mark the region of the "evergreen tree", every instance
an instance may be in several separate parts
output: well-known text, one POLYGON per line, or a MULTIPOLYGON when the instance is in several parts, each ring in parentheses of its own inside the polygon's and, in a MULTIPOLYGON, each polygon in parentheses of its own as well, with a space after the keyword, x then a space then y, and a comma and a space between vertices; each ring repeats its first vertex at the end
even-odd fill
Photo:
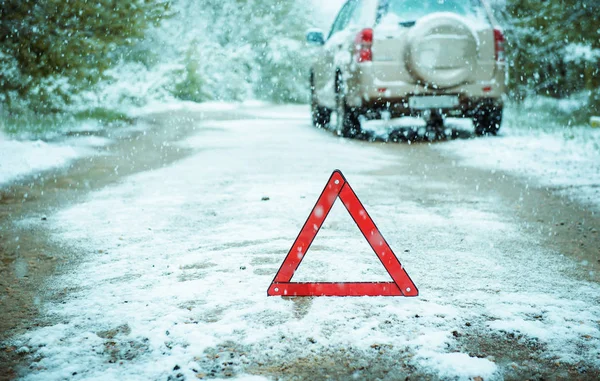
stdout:
POLYGON ((69 95, 89 87, 102 78, 103 72, 117 61, 122 50, 142 37, 149 26, 157 24, 164 16, 170 0, 0 0, 0 70, 0 100, 12 107, 17 100, 28 100, 32 109, 41 112, 58 111, 60 105, 69 101, 69 95))
MULTIPOLYGON (((561 97, 584 90, 589 90, 595 96, 600 85, 600 26, 597 19, 600 14, 600 0, 507 0, 504 20, 507 25, 507 38, 510 45, 511 77, 511 88, 519 95, 530 93, 561 97)), ((593 102, 592 107, 598 107, 593 102)))

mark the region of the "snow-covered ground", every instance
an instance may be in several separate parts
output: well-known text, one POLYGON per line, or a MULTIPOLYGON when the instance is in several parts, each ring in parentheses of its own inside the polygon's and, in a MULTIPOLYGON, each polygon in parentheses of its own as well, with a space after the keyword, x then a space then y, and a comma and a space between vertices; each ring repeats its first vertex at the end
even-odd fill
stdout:
MULTIPOLYGON (((198 149, 195 154, 169 167, 129 177, 122 183, 91 194, 85 202, 47 217, 53 238, 70 252, 79 253, 80 261, 48 284, 50 294, 70 290, 65 301, 43 300, 45 313, 55 318, 56 324, 34 329, 16 340, 22 353, 32 353, 24 380, 86 379, 168 380, 254 375, 253 380, 304 368, 309 373, 325 363, 351 370, 357 380, 386 367, 391 380, 406 370, 448 379, 499 379, 525 365, 519 362, 507 364, 492 356, 478 356, 467 338, 528 348, 525 362, 535 361, 600 367, 600 287, 595 283, 573 279, 567 272, 578 264, 539 245, 536 239, 524 234, 519 223, 499 198, 475 192, 458 182, 450 184, 437 182, 434 176, 419 176, 412 171, 410 145, 384 150, 377 144, 340 139, 310 127, 307 108, 288 107, 275 110, 264 108, 246 120, 202 122, 197 134, 180 145, 198 149), (336 298, 290 299, 266 297, 266 290, 330 174, 334 168, 341 168, 421 292, 419 298, 336 298), (360 359, 349 364, 353 354, 360 359)), ((343 208, 337 205, 293 280, 380 280, 386 277, 343 208)), ((513 138, 507 137, 448 143, 450 154, 471 152, 476 145, 499 151, 513 138)), ((41 229, 37 218, 21 222, 41 229)))
POLYGON ((462 165, 472 166, 489 170, 493 173, 503 171, 523 177, 534 186, 543 186, 576 201, 600 211, 600 129, 584 125, 580 126, 566 127, 554 121, 539 122, 535 115, 523 115, 510 109, 499 136, 487 139, 459 140, 445 144, 436 145, 436 148, 451 156, 458 156, 462 165))
POLYGON ((586 131, 590 140, 579 139, 575 140, 565 139, 562 133, 546 133, 542 132, 525 135, 512 135, 512 130, 507 128, 501 136, 491 139, 479 139, 475 141, 463 140, 435 146, 449 155, 458 155, 461 164, 487 169, 494 173, 498 171, 504 171, 522 176, 534 186, 545 186, 568 197, 600 210, 600 149, 594 146, 594 142, 600 142, 600 129, 586 131))
MULTIPOLYGON (((33 138, 29 135, 11 137, 0 132, 0 187, 28 176, 37 174, 43 171, 67 166, 74 160, 99 154, 99 149, 107 146, 113 142, 110 131, 100 123, 90 121, 68 126, 66 130, 60 130, 48 133, 45 140, 33 138), (65 137, 66 132, 73 136, 65 137)), ((196 103, 171 100, 170 102, 150 102, 142 107, 130 108, 127 113, 131 118, 136 118, 153 113, 175 112, 183 110, 207 113, 231 112, 242 109, 255 108, 260 106, 265 107, 265 103, 248 101, 243 103, 209 102, 200 104, 196 103)), ((117 136, 130 133, 136 130, 148 128, 140 123, 133 126, 122 126, 111 133, 117 136)))
POLYGON ((169 101, 149 101, 146 105, 128 110, 128 114, 133 117, 138 117, 153 113, 173 112, 185 110, 194 112, 223 111, 232 111, 239 110, 241 106, 246 105, 254 106, 253 102, 238 103, 226 102, 210 102, 198 103, 187 101, 183 101, 172 99, 169 101))
POLYGON ((68 139, 59 143, 49 143, 39 140, 34 141, 28 140, 16 140, 10 139, 3 135, 0 130, 0 186, 33 174, 46 170, 67 165, 73 160, 82 157, 95 154, 93 148, 107 144, 107 139, 96 137, 85 137, 68 139))
MULTIPOLYGON (((457 158, 460 164, 484 169, 494 173, 501 171, 520 176, 533 186, 541 186, 546 187, 564 196, 600 211, 600 129, 586 125, 567 127, 556 121, 548 120, 544 113, 529 115, 512 105, 505 111, 505 121, 498 136, 481 139, 459 139, 432 145, 438 150, 452 158, 457 158)), ((420 135, 425 134, 425 121, 417 118, 401 118, 388 121, 370 121, 362 126, 379 139, 387 139, 394 130, 408 131, 416 129, 420 135)), ((445 123, 448 129, 473 131, 473 127, 469 119, 450 119, 445 123)), ((542 101, 539 108, 548 107, 542 101)))

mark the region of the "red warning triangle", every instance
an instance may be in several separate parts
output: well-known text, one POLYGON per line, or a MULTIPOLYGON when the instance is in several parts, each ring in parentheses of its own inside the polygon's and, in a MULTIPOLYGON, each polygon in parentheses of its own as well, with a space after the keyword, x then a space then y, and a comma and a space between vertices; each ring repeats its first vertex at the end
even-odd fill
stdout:
POLYGON ((413 297, 418 295, 418 290, 383 237, 364 207, 341 172, 334 171, 311 213, 295 241, 268 290, 268 296, 408 296, 413 297), (330 282, 306 283, 290 282, 293 276, 307 252, 338 197, 341 201, 376 254, 394 282, 330 282))

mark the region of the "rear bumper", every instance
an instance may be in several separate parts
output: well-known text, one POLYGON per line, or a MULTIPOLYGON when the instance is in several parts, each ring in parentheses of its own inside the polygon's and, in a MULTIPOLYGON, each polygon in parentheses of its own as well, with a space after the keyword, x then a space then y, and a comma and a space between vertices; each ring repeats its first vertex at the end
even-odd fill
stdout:
MULTIPOLYGON (((391 117, 414 116, 421 116, 425 110, 417 109, 413 109, 409 107, 409 97, 415 94, 411 94, 404 97, 390 98, 381 98, 368 100, 364 100, 361 105, 356 107, 363 114, 371 119, 377 119, 383 112, 388 113, 391 117)), ((462 117, 469 118, 474 116, 477 111, 483 108, 503 108, 503 100, 501 97, 497 98, 481 97, 476 98, 458 94, 459 100, 459 106, 451 108, 434 109, 444 115, 454 117, 462 117)), ((418 94, 422 96, 427 94, 418 94)))
POLYGON ((488 80, 462 84, 451 88, 441 89, 435 89, 411 81, 385 81, 377 78, 372 65, 359 65, 354 67, 348 78, 349 90, 346 99, 347 105, 373 112, 388 111, 394 116, 416 116, 422 114, 424 110, 414 110, 409 107, 409 97, 416 96, 456 95, 459 99, 459 105, 453 108, 438 110, 447 115, 469 117, 482 106, 502 107, 503 97, 506 92, 506 66, 498 63, 493 77, 488 80))

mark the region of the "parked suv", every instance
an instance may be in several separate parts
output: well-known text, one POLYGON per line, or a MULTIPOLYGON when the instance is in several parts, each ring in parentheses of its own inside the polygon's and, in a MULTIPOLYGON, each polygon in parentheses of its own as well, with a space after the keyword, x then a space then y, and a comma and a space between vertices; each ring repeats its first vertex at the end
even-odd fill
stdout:
POLYGON ((314 126, 324 127, 329 124, 333 112, 337 113, 337 132, 351 138, 361 132, 360 120, 380 118, 386 114, 392 117, 409 116, 424 116, 430 126, 442 125, 444 116, 473 118, 476 134, 497 134, 502 120, 503 98, 506 88, 505 40, 501 30, 497 27, 489 6, 484 0, 349 0, 342 7, 327 37, 320 30, 310 30, 307 35, 308 43, 320 47, 310 74, 312 117, 314 126))

